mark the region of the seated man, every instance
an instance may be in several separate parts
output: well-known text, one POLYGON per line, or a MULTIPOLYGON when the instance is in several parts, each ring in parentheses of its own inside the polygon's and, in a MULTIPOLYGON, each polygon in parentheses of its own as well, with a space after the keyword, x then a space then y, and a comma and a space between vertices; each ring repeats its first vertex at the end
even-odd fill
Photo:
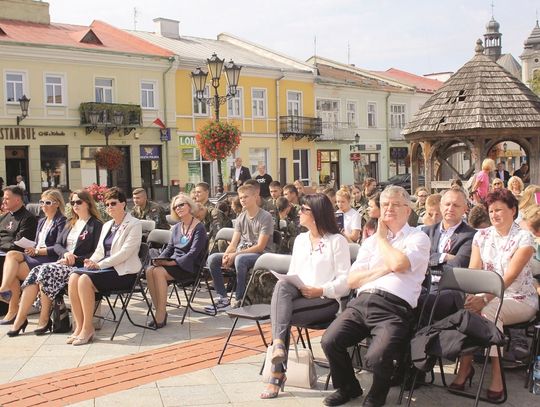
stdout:
MULTIPOLYGON (((218 296, 215 302, 218 311, 228 307, 229 303, 222 273, 222 267, 229 268, 234 266, 237 275, 236 296, 236 307, 243 296, 246 286, 247 271, 255 264, 258 257, 265 252, 270 252, 273 246, 272 239, 274 229, 272 216, 257 205, 258 194, 254 187, 249 185, 243 185, 238 189, 239 197, 243 210, 239 215, 235 224, 235 230, 231 241, 224 253, 214 253, 208 259, 208 266, 214 282, 214 286, 218 296)), ((215 308, 211 305, 207 307, 207 311, 213 312, 215 308)))
POLYGON ((363 406, 381 406, 385 404, 390 385, 390 378, 393 372, 394 360, 399 360, 410 339, 414 317, 413 310, 417 304, 428 263, 430 242, 426 234, 408 225, 407 220, 412 209, 409 194, 400 186, 389 186, 382 192, 380 200, 381 210, 377 231, 362 244, 355 262, 352 267, 347 281, 351 289, 357 289, 358 297, 350 302, 344 310, 325 332, 321 343, 330 365, 330 370, 335 392, 325 398, 323 403, 328 406, 341 405, 363 394, 362 388, 355 376, 350 356, 346 350, 370 335, 372 340, 365 357, 366 366, 373 372, 373 383, 369 392, 364 401, 363 406))
MULTIPOLYGON (((463 220, 467 209, 467 197, 461 188, 453 188, 448 190, 442 195, 440 208, 443 218, 441 222, 426 227, 422 230, 427 234, 431 241, 429 265, 432 276, 432 285, 424 314, 428 318, 435 298, 438 283, 443 272, 450 267, 468 267, 471 255, 472 243, 476 230, 471 227, 463 220)), ((449 290, 442 293, 435 311, 434 319, 439 320, 463 308, 464 298, 460 292, 449 290)))
MULTIPOLYGON (((4 187, 4 191, 2 207, 6 211, 0 218, 0 253, 6 253, 11 250, 24 251, 22 247, 17 246, 14 242, 24 237, 32 241, 35 239, 37 224, 37 218, 25 208, 23 200, 24 198, 24 191, 20 188, 16 186, 4 187)), ((13 315, 7 315, 4 319, 0 321, 0 325, 9 324, 13 323, 12 319, 15 317, 16 309, 13 315)), ((0 315, 5 315, 7 311, 7 304, 0 301, 0 315)), ((0 256, 0 282, 2 278, 5 256, 0 256)))
MULTIPOLYGON (((206 182, 199 182, 194 189, 194 201, 206 208, 205 216, 202 221, 208 234, 209 240, 209 248, 214 250, 214 238, 219 230, 225 227, 230 227, 232 224, 225 214, 209 201, 210 187, 206 182)), ((223 251, 226 248, 222 248, 223 251)))
POLYGON ((276 207, 277 215, 275 218, 275 224, 274 228, 280 232, 281 236, 281 241, 279 245, 276 249, 276 252, 282 254, 291 254, 295 239, 299 233, 299 229, 297 223, 289 218, 288 216, 293 207, 284 197, 281 197, 276 200, 276 207))
POLYGON ((146 191, 142 188, 137 188, 133 190, 132 197, 134 206, 130 214, 135 218, 143 220, 151 220, 155 222, 155 228, 169 230, 170 228, 166 218, 165 210, 158 204, 149 200, 148 199, 146 191))
POLYGON ((442 198, 441 194, 432 194, 427 197, 425 204, 425 210, 422 222, 423 225, 420 228, 422 231, 424 227, 432 225, 438 223, 442 220, 442 215, 440 207, 441 198, 442 198))

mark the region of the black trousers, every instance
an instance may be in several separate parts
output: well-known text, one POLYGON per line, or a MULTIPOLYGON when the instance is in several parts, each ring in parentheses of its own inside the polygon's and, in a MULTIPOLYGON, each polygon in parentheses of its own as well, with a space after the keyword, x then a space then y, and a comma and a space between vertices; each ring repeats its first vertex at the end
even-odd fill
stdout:
POLYGON ((334 388, 349 388, 357 386, 351 359, 347 349, 371 335, 372 340, 365 357, 366 367, 370 369, 377 378, 389 380, 393 372, 393 361, 398 360, 409 342, 414 318, 413 312, 408 303, 391 294, 383 296, 375 293, 361 293, 358 297, 349 303, 345 311, 332 323, 323 336, 321 343, 330 365, 331 375, 334 388))
MULTIPOLYGON (((434 313, 433 320, 437 321, 441 320, 454 313, 464 308, 464 296, 462 292, 454 290, 442 290, 434 313)), ((419 298, 417 309, 419 313, 425 302, 425 306, 421 322, 422 326, 427 325, 437 294, 437 286, 433 284, 428 295, 426 288, 422 288, 422 292, 419 298)))
MULTIPOLYGON (((0 316, 6 315, 6 314, 8 310, 8 304, 1 301, 0 302, 0 316)), ((0 283, 2 282, 3 276, 3 269, 5 258, 5 256, 0 256, 0 283)))

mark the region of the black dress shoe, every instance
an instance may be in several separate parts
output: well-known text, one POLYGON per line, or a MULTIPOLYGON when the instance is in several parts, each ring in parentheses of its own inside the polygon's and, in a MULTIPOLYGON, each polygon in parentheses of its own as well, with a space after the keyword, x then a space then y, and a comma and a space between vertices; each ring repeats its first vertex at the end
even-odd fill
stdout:
POLYGON ((374 374, 372 385, 365 399, 364 398, 363 406, 368 407, 379 407, 384 405, 386 401, 387 396, 390 389, 390 386, 387 380, 375 375, 374 374))
POLYGON ((328 396, 322 401, 325 406, 339 406, 344 404, 351 400, 356 398, 362 395, 363 391, 361 387, 356 387, 351 389, 339 388, 333 393, 328 396))
POLYGON ((15 321, 16 317, 14 317, 10 320, 8 320, 4 319, 0 320, 0 325, 12 325, 15 321))

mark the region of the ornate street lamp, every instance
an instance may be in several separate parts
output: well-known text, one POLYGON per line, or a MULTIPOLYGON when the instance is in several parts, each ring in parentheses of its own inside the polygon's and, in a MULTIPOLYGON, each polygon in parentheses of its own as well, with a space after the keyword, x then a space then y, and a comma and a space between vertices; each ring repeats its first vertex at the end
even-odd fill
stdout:
POLYGON ((17 116, 17 125, 19 125, 21 121, 25 119, 28 115, 28 111, 30 99, 27 98, 24 94, 19 100, 21 111, 22 112, 21 116, 17 116))
MULTIPOLYGON (((207 64, 208 72, 203 71, 200 67, 196 68, 191 74, 191 76, 195 90, 197 100, 203 103, 205 103, 214 107, 215 120, 219 122, 219 106, 236 95, 240 74, 242 67, 235 64, 232 60, 226 64, 224 59, 220 59, 214 52, 211 57, 207 59, 207 64), (228 83, 227 95, 220 96, 218 90, 223 69, 228 83), (214 97, 204 97, 204 93, 206 85, 208 74, 210 74, 211 80, 211 84, 214 89, 214 97)), ((217 160, 218 182, 218 193, 223 193, 223 179, 221 167, 221 160, 217 160)))

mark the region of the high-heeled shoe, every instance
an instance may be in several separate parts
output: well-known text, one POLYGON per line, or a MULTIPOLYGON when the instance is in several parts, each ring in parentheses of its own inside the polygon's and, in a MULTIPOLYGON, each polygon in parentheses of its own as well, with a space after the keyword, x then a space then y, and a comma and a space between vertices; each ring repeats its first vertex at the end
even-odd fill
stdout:
POLYGON ((8 291, 1 291, 0 294, 0 301, 4 302, 9 304, 10 301, 12 296, 12 291, 10 290, 6 290, 8 291))
POLYGON ((453 382, 449 385, 449 389, 459 391, 464 391, 465 389, 465 384, 468 380, 469 382, 469 387, 473 386, 472 385, 472 380, 475 374, 475 370, 473 366, 472 365, 463 383, 459 384, 460 383, 453 382))
POLYGON ((284 343, 280 341, 273 343, 273 348, 271 362, 274 366, 275 365, 285 362, 285 361, 287 357, 287 351, 284 343))
POLYGON ((148 327, 158 329, 162 328, 167 325, 167 319, 168 315, 166 312, 163 322, 159 323, 155 323, 154 320, 153 320, 148 323, 148 327))
POLYGON ((504 394, 504 390, 496 391, 495 391, 488 389, 487 392, 487 399, 492 402, 498 402, 503 398, 504 394))
POLYGON ((7 336, 11 337, 15 337, 18 336, 21 331, 24 333, 26 328, 28 324, 28 320, 26 319, 21 326, 17 329, 11 330, 7 332, 7 336))
POLYGON ((49 330, 52 334, 52 321, 50 318, 47 323, 44 327, 38 328, 33 331, 36 336, 38 336, 45 335, 49 330))
POLYGON ((73 335, 69 335, 66 339, 66 344, 73 344, 73 343, 78 337, 77 335, 71 334, 73 335))
POLYGON ((95 333, 96 332, 92 332, 91 334, 86 337, 77 337, 72 343, 73 346, 78 346, 87 344, 93 341, 95 333))
POLYGON ((8 320, 4 319, 0 320, 0 325, 13 325, 13 324, 15 321, 16 317, 11 318, 13 319, 8 320))
POLYGON ((264 391, 260 394, 260 398, 263 399, 270 399, 275 398, 278 396, 280 389, 283 393, 286 380, 286 377, 284 373, 281 377, 271 377, 267 382, 267 384, 270 384, 276 386, 276 390, 272 391, 268 390, 268 389, 264 391))

